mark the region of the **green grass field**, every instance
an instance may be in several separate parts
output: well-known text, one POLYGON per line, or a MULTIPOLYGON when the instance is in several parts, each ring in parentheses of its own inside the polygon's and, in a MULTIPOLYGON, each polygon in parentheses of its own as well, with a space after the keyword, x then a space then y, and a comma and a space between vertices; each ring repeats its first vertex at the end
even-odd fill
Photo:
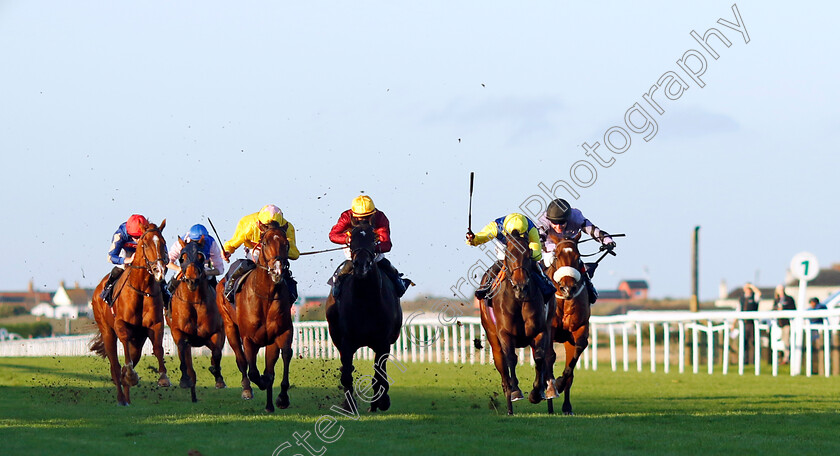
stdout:
MULTIPOLYGON (((145 357, 138 368, 142 383, 132 390, 132 407, 117 407, 105 359, 86 358, 0 358, 0 455, 186 455, 193 449, 204 455, 270 455, 285 441, 295 445, 294 434, 311 433, 322 414, 341 418, 327 435, 342 434, 329 444, 311 434, 307 440, 316 454, 378 455, 515 454, 840 454, 840 377, 827 378, 639 373, 578 371, 572 397, 576 416, 546 415, 546 404, 533 405, 525 401, 514 403, 516 417, 505 416, 497 371, 490 365, 461 366, 428 364, 407 364, 405 373, 392 369, 392 408, 388 412, 371 414, 362 409, 358 421, 344 418, 329 409, 340 401, 336 361, 298 360, 292 362, 291 408, 270 415, 263 411, 265 393, 255 390, 255 400, 241 401, 238 375, 232 358, 226 356, 222 365, 229 389, 213 390, 208 358, 198 358, 199 376, 198 404, 189 403, 189 390, 155 387, 151 357, 145 357), (490 399, 499 392, 498 405, 490 399)), ((524 392, 533 379, 532 368, 519 369, 524 392)), ((311 454, 301 447, 293 446, 279 455, 311 454)), ((177 385, 177 362, 168 357, 171 378, 177 385)), ((373 373, 368 362, 359 368, 362 374, 373 373)))

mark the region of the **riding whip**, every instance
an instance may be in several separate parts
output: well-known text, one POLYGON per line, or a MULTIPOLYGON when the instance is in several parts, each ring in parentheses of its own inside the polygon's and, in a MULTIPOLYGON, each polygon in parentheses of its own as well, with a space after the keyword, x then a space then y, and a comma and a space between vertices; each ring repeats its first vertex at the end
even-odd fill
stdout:
POLYGON ((474 185, 474 172, 470 172, 470 179, 469 200, 468 223, 468 233, 472 234, 473 233, 471 229, 471 207, 474 185))
MULTIPOLYGON (((222 240, 217 231, 212 221, 208 216, 207 219, 213 230, 215 235, 216 235, 216 239, 220 242, 222 240)), ((229 262, 229 261, 226 257, 224 261, 229 262)))

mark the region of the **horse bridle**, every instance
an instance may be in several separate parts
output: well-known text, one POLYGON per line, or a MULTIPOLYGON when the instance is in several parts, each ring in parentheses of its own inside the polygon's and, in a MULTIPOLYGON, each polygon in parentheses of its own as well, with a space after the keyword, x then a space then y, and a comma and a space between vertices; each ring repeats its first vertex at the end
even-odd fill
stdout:
POLYGON ((523 265, 513 268, 509 268, 507 263, 508 261, 508 255, 505 255, 504 267, 508 270, 508 274, 506 274, 506 280, 508 280, 512 286, 516 285, 513 280, 514 271, 515 272, 521 269, 526 271, 526 281, 524 286, 526 287, 530 285, 530 276, 527 272, 528 261, 533 261, 528 254, 523 261, 523 265))
MULTIPOLYGON (((157 261, 161 261, 165 264, 168 263, 168 259, 165 253, 154 261, 149 261, 145 253, 146 245, 145 247, 146 241, 143 239, 151 232, 161 234, 159 229, 152 230, 147 230, 138 238, 136 251, 142 249, 143 253, 143 258, 146 264, 145 266, 135 266, 132 264, 127 265, 132 269, 145 269, 150 275, 154 275, 153 268, 156 262, 157 261)), ((164 252, 166 251, 164 246, 164 252)))
MULTIPOLYGON (((276 256, 270 260, 265 260, 266 264, 270 265, 275 262, 280 261, 282 265, 282 270, 280 280, 275 283, 279 284, 284 278, 290 267, 288 256, 291 247, 286 236, 287 241, 285 246, 286 248, 286 254, 285 259, 282 254, 276 256)), ((260 256, 255 264, 259 269, 263 269, 271 275, 273 274, 273 269, 260 263, 264 257, 263 254, 265 250, 267 240, 266 231, 262 236, 258 245, 260 254, 260 256)))
MULTIPOLYGON (((573 277, 575 280, 575 286, 576 290, 569 297, 561 296, 559 290, 554 294, 558 297, 565 300, 577 298, 576 297, 581 293, 584 288, 579 271, 574 266, 556 266, 555 274, 565 268, 570 269, 570 274, 564 274, 563 276, 573 277)), ((573 247, 577 245, 576 241, 572 239, 563 239, 556 243, 555 251, 563 244, 571 244, 573 247)), ((554 262, 558 262, 560 257, 555 254, 554 258, 554 262)), ((579 258, 581 256, 579 252, 577 252, 579 258)))

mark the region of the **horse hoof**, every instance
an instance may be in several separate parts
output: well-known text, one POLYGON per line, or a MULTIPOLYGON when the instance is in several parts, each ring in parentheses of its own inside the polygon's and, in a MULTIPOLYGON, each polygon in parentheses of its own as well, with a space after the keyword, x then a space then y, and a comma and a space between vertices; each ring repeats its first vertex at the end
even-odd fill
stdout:
POLYGON ((218 381, 220 382, 216 382, 215 387, 217 389, 225 389, 226 387, 226 385, 224 381, 218 381))
POLYGON ((378 402, 377 407, 382 411, 387 411, 390 407, 391 403, 390 398, 386 393, 378 402))
POLYGON ((570 411, 566 411, 562 412, 565 413, 563 414, 569 416, 573 416, 574 414, 571 410, 570 411))
POLYGON ((274 413, 275 409, 273 406, 270 405, 266 407, 265 411, 268 413, 274 413))
POLYGON ((253 399, 253 392, 250 390, 244 390, 241 395, 242 399, 245 400, 249 400, 253 399))
POLYGON ((276 400, 276 405, 281 409, 285 409, 289 407, 290 405, 290 401, 288 397, 284 397, 278 396, 276 400))
POLYGON ((534 404, 538 404, 539 403, 543 400, 545 399, 545 395, 542 391, 532 390, 529 394, 528 398, 530 403, 534 404))
POLYGON ((184 379, 182 378, 179 383, 179 387, 182 388, 187 389, 191 387, 189 379, 184 379))
POLYGON ((511 401, 513 402, 518 401, 523 399, 524 397, 521 391, 517 389, 511 392, 511 401))
MULTIPOLYGON (((167 388, 171 386, 171 383, 168 377, 161 377, 158 381, 158 386, 167 388)), ((189 387, 188 385, 187 388, 189 387)))

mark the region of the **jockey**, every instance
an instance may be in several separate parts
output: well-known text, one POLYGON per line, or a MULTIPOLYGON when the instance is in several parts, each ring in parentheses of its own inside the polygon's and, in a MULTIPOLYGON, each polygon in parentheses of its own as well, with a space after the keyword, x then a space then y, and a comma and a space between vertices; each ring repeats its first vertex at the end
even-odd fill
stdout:
MULTIPOLYGON (((352 200, 351 208, 342 212, 338 220, 331 230, 329 236, 331 242, 338 244, 350 244, 350 233, 355 225, 362 221, 367 221, 373 228, 378 238, 375 261, 379 268, 393 282, 395 291, 398 297, 402 297, 412 282, 408 279, 402 278, 402 274, 384 257, 384 253, 390 252, 392 245, 390 234, 389 220, 383 212, 376 209, 372 199, 366 195, 360 195, 352 200)), ((337 298, 340 292, 340 286, 346 276, 352 272, 352 262, 350 258, 350 249, 344 249, 347 259, 337 268, 331 280, 333 286, 332 295, 337 298)))
MULTIPOLYGON (((215 276, 221 275, 224 271, 224 262, 218 242, 209 234, 206 228, 202 224, 197 224, 192 226, 182 238, 185 243, 199 241, 203 236, 204 242, 201 250, 206 259, 205 270, 206 275, 210 278, 211 285, 215 286, 216 280, 215 276)), ((176 242, 169 254, 170 261, 167 267, 175 272, 175 276, 170 280, 169 287, 169 292, 173 293, 181 281, 177 279, 181 269, 178 261, 181 253, 182 247, 180 242, 176 242)))
MULTIPOLYGON (((231 254, 241 245, 245 244, 247 261, 257 261, 259 257, 260 224, 266 224, 275 220, 281 227, 286 225, 286 236, 289 243, 288 260, 295 260, 299 258, 300 253, 296 245, 294 226, 284 218, 282 211, 276 205, 270 204, 265 206, 259 212, 243 216, 238 223, 234 235, 224 244, 222 254, 225 260, 229 261, 231 254)), ((238 268, 240 260, 232 264, 226 276, 225 293, 231 302, 233 285, 238 278, 254 268, 238 268)), ((298 297, 296 281, 290 275, 285 278, 294 301, 298 297)))
POLYGON ((468 232, 466 236, 467 244, 473 246, 480 245, 495 239, 500 242, 496 250, 498 260, 485 274, 480 285, 475 294, 478 299, 485 299, 492 286, 493 280, 502 269, 505 255, 504 247, 507 243, 506 236, 515 231, 527 235, 529 242, 533 267, 532 272, 537 280, 540 290, 547 302, 552 299, 556 289, 540 267, 539 262, 542 258, 542 245, 536 225, 523 214, 513 213, 490 222, 479 233, 468 232))
MULTIPOLYGON (((538 228, 546 237, 544 263, 548 268, 553 261, 553 253, 555 245, 548 237, 549 233, 561 239, 573 239, 582 231, 601 243, 600 251, 607 250, 611 251, 617 246, 609 234, 601 230, 584 217, 581 211, 571 207, 567 201, 558 198, 552 201, 545 212, 538 220, 538 228)), ((585 264, 581 261, 578 268, 585 280, 591 304, 596 302, 598 295, 585 264)), ((591 273, 595 273, 593 268, 591 273)))
MULTIPOLYGON (((126 222, 122 223, 115 232, 112 238, 112 242, 108 254, 110 262, 115 265, 111 271, 107 281, 100 296, 109 306, 113 306, 112 292, 113 286, 117 279, 120 277, 126 266, 132 262, 136 249, 136 243, 143 233, 145 228, 149 223, 147 219, 142 215, 138 214, 132 214, 126 222)), ((161 283, 162 297, 163 295, 165 305, 167 305, 170 297, 165 287, 161 283)))

